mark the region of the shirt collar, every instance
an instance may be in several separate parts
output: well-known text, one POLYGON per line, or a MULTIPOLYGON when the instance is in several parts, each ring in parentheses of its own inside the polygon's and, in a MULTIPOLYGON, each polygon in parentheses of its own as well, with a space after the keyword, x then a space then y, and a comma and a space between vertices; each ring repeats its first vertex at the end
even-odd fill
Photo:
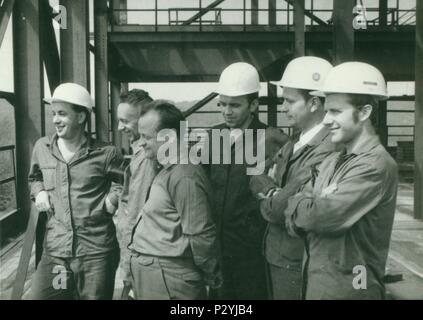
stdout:
POLYGON ((358 142, 354 147, 351 153, 356 154, 366 153, 378 145, 380 145, 380 141, 378 136, 376 135, 370 135, 358 141, 358 142))
POLYGON ((324 127, 325 126, 321 123, 317 125, 316 125, 305 133, 301 133, 298 141, 301 145, 305 145, 309 143, 324 127))

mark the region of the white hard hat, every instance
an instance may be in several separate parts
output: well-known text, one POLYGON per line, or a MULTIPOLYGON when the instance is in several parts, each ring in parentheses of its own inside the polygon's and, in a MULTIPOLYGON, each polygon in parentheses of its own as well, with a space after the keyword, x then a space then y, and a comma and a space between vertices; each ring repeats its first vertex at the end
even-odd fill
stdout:
POLYGON ((87 89, 80 85, 75 83, 63 83, 58 86, 54 91, 51 99, 45 99, 46 103, 61 102, 65 102, 81 106, 87 108, 91 113, 93 106, 93 102, 91 97, 87 89))
POLYGON ((366 63, 358 62, 345 62, 334 67, 328 74, 325 80, 322 91, 326 94, 331 93, 338 93, 361 94, 375 96, 382 100, 388 98, 386 82, 381 72, 376 68, 366 63))
POLYGON ((318 57, 306 56, 302 56, 294 59, 288 63, 280 81, 270 83, 283 87, 308 90, 321 90, 325 78, 328 73, 333 67, 327 60, 318 57))
POLYGON ((238 62, 232 64, 225 68, 220 77, 219 81, 218 86, 215 92, 219 94, 233 97, 236 96, 240 96, 249 94, 259 92, 260 88, 260 82, 259 75, 255 67, 247 63, 242 62, 238 62))

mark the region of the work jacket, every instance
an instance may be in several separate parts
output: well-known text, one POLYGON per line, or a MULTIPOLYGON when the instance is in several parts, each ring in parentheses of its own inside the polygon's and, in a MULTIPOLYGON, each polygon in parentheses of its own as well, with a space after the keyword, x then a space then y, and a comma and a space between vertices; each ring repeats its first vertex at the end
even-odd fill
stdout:
POLYGON ((290 198, 288 206, 285 211, 287 227, 300 233, 305 232, 308 259, 304 263, 307 299, 379 299, 384 297, 384 289, 383 280, 394 218, 398 179, 397 165, 381 144, 375 135, 364 140, 347 155, 345 151, 333 154, 323 161, 311 192, 302 192, 290 198))
MULTIPOLYGON (((264 239, 264 251, 267 262, 279 267, 301 271, 302 261, 304 250, 304 244, 302 239, 290 236, 285 228, 285 218, 284 211, 287 206, 289 197, 292 196, 300 190, 303 185, 311 179, 314 171, 323 160, 334 151, 334 145, 331 141, 329 130, 324 126, 308 143, 293 153, 293 149, 297 139, 295 137, 282 147, 282 148, 275 157, 276 170, 275 181, 274 186, 282 189, 272 197, 262 200, 260 206, 262 216, 268 223, 264 239)), ((256 177, 251 180, 251 184, 255 183, 256 177)))
MULTIPOLYGON (((29 177, 30 190, 32 199, 36 197, 40 191, 44 190, 48 192, 53 210, 49 217, 47 224, 44 245, 44 251, 51 256, 66 258, 91 254, 105 253, 118 247, 115 228, 112 218, 112 214, 106 212, 105 200, 110 191, 112 181, 120 182, 122 158, 116 148, 96 141, 86 142, 68 163, 63 158, 57 146, 57 134, 51 138, 45 137, 39 139, 35 144, 32 156, 29 177)), ((114 199, 118 196, 114 194, 114 199)))
MULTIPOLYGON (((231 148, 231 164, 211 164, 209 168, 210 178, 214 192, 213 199, 213 209, 216 217, 221 244, 223 256, 231 257, 261 256, 261 245, 266 224, 260 214, 258 201, 250 191, 249 186, 251 175, 247 175, 247 163, 245 161, 240 164, 236 164, 234 160, 236 143, 231 148)), ((271 159, 274 155, 289 138, 278 129, 270 128, 255 117, 254 118, 247 129, 254 129, 254 134, 253 141, 244 142, 244 151, 246 142, 252 144, 252 149, 255 155, 257 152, 257 129, 261 129, 265 130, 265 159, 271 159)), ((228 128, 224 123, 213 128, 215 129, 223 129, 228 128)), ((219 152, 223 153, 222 148, 219 152)))

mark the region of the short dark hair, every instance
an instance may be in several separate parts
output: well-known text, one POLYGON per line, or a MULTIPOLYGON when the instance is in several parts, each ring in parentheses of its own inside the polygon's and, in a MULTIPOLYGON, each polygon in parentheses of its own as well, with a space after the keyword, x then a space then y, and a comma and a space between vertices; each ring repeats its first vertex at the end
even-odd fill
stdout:
POLYGON ((247 94, 246 96, 248 104, 251 104, 255 99, 259 99, 259 93, 257 92, 253 92, 255 93, 247 94))
POLYGON ((180 130, 180 122, 187 120, 183 114, 175 105, 170 102, 166 100, 156 100, 149 103, 146 107, 146 113, 152 111, 156 112, 159 116, 160 120, 158 126, 155 130, 159 131, 163 129, 172 129, 176 130, 176 133, 179 138, 180 130))
POLYGON ((361 110, 365 105, 371 105, 372 107, 372 111, 370 116, 370 120, 373 126, 376 128, 378 124, 378 115, 379 99, 376 97, 371 95, 355 94, 348 94, 349 100, 349 101, 357 110, 361 110))
POLYGON ((77 113, 84 113, 85 115, 84 125, 89 121, 90 117, 90 111, 85 107, 79 105, 73 104, 71 104, 73 110, 77 113))
POLYGON ((146 103, 150 103, 154 100, 149 96, 149 93, 143 90, 139 89, 133 89, 129 91, 121 93, 120 98, 120 102, 122 103, 126 103, 134 107, 139 108, 140 114, 140 115, 144 114, 147 110, 145 108, 146 103))

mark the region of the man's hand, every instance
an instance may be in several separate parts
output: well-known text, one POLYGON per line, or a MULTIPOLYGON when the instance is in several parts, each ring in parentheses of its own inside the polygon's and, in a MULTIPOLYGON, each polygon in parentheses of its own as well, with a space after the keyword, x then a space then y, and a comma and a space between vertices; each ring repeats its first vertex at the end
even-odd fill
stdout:
POLYGON ((256 196, 260 193, 264 195, 266 195, 269 191, 270 190, 276 188, 277 186, 273 179, 266 175, 260 175, 256 176, 251 177, 249 186, 252 193, 252 194, 256 196))
POLYGON ((107 196, 105 200, 105 207, 107 212, 111 214, 115 214, 115 213, 117 210, 117 206, 113 205, 113 204, 109 198, 109 196, 107 196))
POLYGON ((52 209, 52 206, 51 206, 48 192, 44 190, 41 190, 37 195, 35 199, 35 205, 36 209, 40 212, 47 212, 52 209))

